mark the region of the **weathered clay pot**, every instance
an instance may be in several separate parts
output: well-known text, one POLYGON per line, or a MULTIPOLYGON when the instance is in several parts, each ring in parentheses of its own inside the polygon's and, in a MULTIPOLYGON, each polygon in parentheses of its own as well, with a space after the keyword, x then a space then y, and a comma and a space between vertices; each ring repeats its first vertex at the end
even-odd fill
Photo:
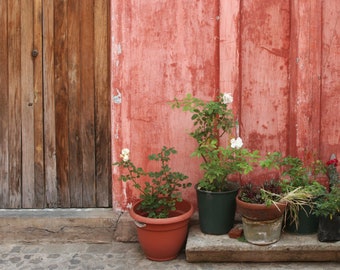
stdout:
POLYGON ((243 201, 237 196, 236 198, 237 210, 242 216, 252 220, 260 221, 273 220, 278 218, 282 216, 287 206, 287 204, 285 203, 276 203, 269 206, 264 205, 266 204, 262 204, 248 203, 243 201))

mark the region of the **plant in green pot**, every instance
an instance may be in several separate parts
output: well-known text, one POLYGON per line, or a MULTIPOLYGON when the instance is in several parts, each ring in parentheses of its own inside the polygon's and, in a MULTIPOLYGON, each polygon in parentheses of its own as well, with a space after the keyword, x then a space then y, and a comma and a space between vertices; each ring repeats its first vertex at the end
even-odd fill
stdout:
POLYGON ((130 209, 130 214, 136 225, 139 242, 147 258, 158 261, 162 261, 174 259, 182 247, 186 239, 189 221, 194 211, 192 204, 188 201, 182 199, 181 189, 191 186, 191 183, 184 182, 188 177, 180 172, 172 171, 170 164, 170 156, 177 153, 176 149, 163 146, 160 152, 156 154, 152 154, 148 156, 150 162, 156 162, 152 166, 158 166, 159 170, 147 172, 143 169, 134 165, 130 158, 130 153, 129 149, 123 149, 121 155, 122 160, 113 164, 121 168, 122 172, 119 179, 125 182, 131 182, 133 186, 140 192, 140 200, 134 203, 130 209), (151 179, 141 184, 141 178, 151 179))
POLYGON ((315 214, 320 217, 319 222, 318 233, 318 237, 319 241, 323 242, 327 242, 340 241, 340 178, 337 169, 338 161, 333 153, 331 157, 327 164, 327 174, 329 178, 330 186, 330 190, 322 196, 316 201, 315 214))
POLYGON ((278 151, 267 155, 266 161, 262 163, 263 167, 271 168, 273 167, 281 170, 281 176, 282 180, 281 185, 283 193, 287 194, 297 189, 303 196, 294 198, 288 203, 287 212, 285 218, 285 229, 289 232, 301 234, 309 234, 316 233, 318 226, 319 219, 314 213, 314 211, 316 200, 326 192, 326 188, 317 181, 318 176, 325 174, 325 167, 320 160, 315 160, 309 165, 305 165, 301 158, 289 156, 283 157, 278 151))
POLYGON ((243 147, 242 139, 237 134, 236 138, 232 138, 232 132, 236 125, 232 110, 227 107, 232 103, 233 97, 229 94, 222 94, 214 101, 205 101, 189 94, 182 100, 176 100, 172 103, 173 107, 180 108, 191 113, 191 118, 195 129, 189 135, 197 141, 197 147, 191 156, 200 158, 202 161, 200 168, 203 172, 203 176, 195 186, 196 190, 198 204, 200 228, 202 232, 215 235, 226 234, 233 227, 236 205, 235 199, 239 188, 239 183, 236 181, 231 181, 231 178, 240 174, 246 174, 252 170, 252 163, 259 159, 258 151, 250 151, 243 147), (222 141, 229 141, 224 147, 222 141))

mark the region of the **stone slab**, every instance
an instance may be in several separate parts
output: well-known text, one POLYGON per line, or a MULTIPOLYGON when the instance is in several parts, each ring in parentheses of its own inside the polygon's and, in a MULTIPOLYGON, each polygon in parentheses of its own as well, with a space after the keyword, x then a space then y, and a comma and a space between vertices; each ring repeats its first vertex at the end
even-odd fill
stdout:
POLYGON ((76 242, 99 243, 112 243, 115 229, 119 214, 114 212, 111 208, 86 208, 82 209, 0 209, 0 243, 16 242, 31 243, 48 242, 59 243, 76 242))
POLYGON ((325 261, 334 262, 340 262, 340 241, 332 243, 318 242, 316 234, 310 235, 299 235, 283 233, 280 240, 276 243, 265 246, 259 246, 231 238, 227 235, 222 235, 218 236, 205 234, 200 231, 199 225, 190 226, 188 238, 185 250, 187 262, 294 262, 304 262, 302 261, 319 262, 325 261))

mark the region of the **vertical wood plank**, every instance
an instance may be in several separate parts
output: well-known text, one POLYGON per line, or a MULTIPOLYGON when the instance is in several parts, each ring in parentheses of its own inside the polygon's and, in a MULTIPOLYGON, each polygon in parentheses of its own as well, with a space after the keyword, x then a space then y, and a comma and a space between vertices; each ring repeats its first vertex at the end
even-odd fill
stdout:
POLYGON ((109 2, 106 0, 96 0, 94 7, 94 27, 95 31, 94 36, 94 50, 95 62, 94 66, 95 76, 95 142, 96 155, 95 157, 96 167, 95 169, 96 173, 95 177, 96 183, 96 207, 107 207, 111 205, 111 178, 110 139, 110 120, 109 113, 110 109, 109 72, 109 18, 109 2))
POLYGON ((8 86, 9 92, 9 98, 8 103, 10 108, 8 121, 9 127, 9 169, 10 189, 9 208, 20 208, 22 204, 22 193, 21 189, 22 183, 22 125, 21 107, 22 105, 21 98, 21 59, 21 13, 20 0, 15 0, 13 1, 8 1, 8 20, 10 25, 8 33, 8 76, 9 82, 8 86))
POLYGON ((35 198, 34 171, 34 145, 34 110, 33 65, 31 54, 33 47, 33 6, 31 1, 21 1, 21 72, 22 80, 21 78, 22 100, 21 106, 22 120, 22 139, 22 187, 23 197, 22 204, 23 208, 31 208, 34 206, 35 198))
POLYGON ((70 207, 70 195, 68 178, 69 172, 69 146, 68 142, 69 134, 68 130, 69 126, 69 99, 68 92, 67 55, 68 57, 67 50, 67 1, 55 1, 54 12, 54 54, 55 66, 54 83, 55 97, 56 141, 57 168, 58 188, 58 198, 60 207, 70 207))
POLYGON ((328 160, 333 152, 339 158, 340 158, 340 106, 340 63, 339 65, 340 54, 340 1, 334 0, 322 2, 322 73, 321 114, 320 127, 321 133, 320 145, 321 157, 324 160, 328 160))
MULTIPOLYGON (((175 97, 180 98, 184 97, 186 93, 191 93, 206 100, 213 99, 219 92, 219 68, 218 50, 219 42, 218 31, 219 5, 221 1, 216 0, 184 1, 167 1, 154 0, 150 1, 112 1, 112 71, 113 75, 112 88, 112 95, 118 95, 118 89, 122 96, 122 102, 113 103, 112 107, 113 137, 113 162, 119 159, 121 148, 126 147, 130 149, 135 162, 141 166, 147 165, 147 154, 158 152, 163 145, 170 145, 181 151, 177 157, 174 165, 179 170, 191 175, 191 179, 199 179, 202 175, 198 169, 199 159, 193 159, 188 163, 182 162, 189 157, 194 145, 187 134, 192 124, 189 115, 171 109, 168 102, 175 97)), ((118 170, 114 168, 113 190, 114 200, 122 205, 139 196, 135 190, 117 179, 118 170)), ((194 190, 189 189, 184 192, 184 197, 195 197, 194 190)))
POLYGON ((81 57, 80 52, 80 20, 81 22, 79 7, 80 1, 68 1, 67 14, 67 33, 68 55, 68 70, 69 92, 69 145, 70 149, 69 162, 69 167, 72 168, 69 173, 70 193, 70 199, 71 207, 82 207, 82 180, 83 176, 82 151, 82 144, 80 133, 81 117, 80 113, 82 109, 81 98, 82 95, 80 87, 81 78, 80 77, 80 61, 81 57))
MULTIPOLYGON (((232 93, 235 101, 239 100, 238 94, 239 94, 240 83, 239 72, 239 59, 240 55, 239 46, 239 25, 236 20, 240 17, 240 0, 232 0, 230 1, 221 1, 220 4, 220 62, 220 89, 221 93, 232 93)), ((235 108, 236 112, 235 111, 236 116, 239 112, 237 110, 238 108, 235 108)))
POLYGON ((290 114, 292 117, 290 124, 290 129, 289 154, 296 155, 309 161, 319 155, 320 127, 320 97, 321 53, 321 1, 311 1, 305 0, 299 1, 293 0, 291 6, 292 8, 291 33, 292 31, 290 64, 292 76, 290 94, 290 114))
POLYGON ((54 76, 54 1, 43 1, 43 64, 43 77, 44 85, 43 83, 44 95, 44 145, 45 177, 46 181, 45 182, 46 206, 52 208, 58 207, 57 173, 56 158, 56 143, 55 110, 54 76))
POLYGON ((81 128, 81 135, 83 155, 83 207, 91 207, 95 206, 95 166, 94 123, 94 53, 93 49, 94 35, 93 6, 93 0, 85 0, 80 1, 81 23, 80 22, 81 32, 80 42, 81 46, 81 55, 87 57, 82 57, 80 62, 81 68, 81 87, 82 95, 81 128))
POLYGON ((34 68, 33 80, 34 88, 34 171, 35 201, 34 208, 43 208, 46 206, 45 199, 45 186, 44 163, 44 155, 43 132, 43 95, 42 90, 43 86, 42 77, 42 0, 34 0, 33 4, 34 6, 34 13, 33 17, 34 21, 33 30, 33 49, 38 51, 38 55, 33 58, 34 68))
POLYGON ((9 80, 8 76, 9 72, 8 70, 10 67, 8 61, 8 43, 7 18, 7 1, 0 1, 0 32, 2 33, 0 36, 0 65, 2 68, 0 74, 0 191, 0 208, 5 208, 8 206, 9 196, 9 152, 9 109, 10 111, 9 102, 9 80))
POLYGON ((240 129, 240 134, 247 148, 261 150, 263 154, 274 149, 286 153, 287 149, 287 124, 289 120, 288 113, 288 108, 289 86, 288 81, 289 37, 289 2, 281 0, 267 1, 255 0, 253 1, 244 1, 241 10, 242 15, 241 20, 241 30, 240 34, 241 42, 241 61, 240 66, 241 78, 240 129))

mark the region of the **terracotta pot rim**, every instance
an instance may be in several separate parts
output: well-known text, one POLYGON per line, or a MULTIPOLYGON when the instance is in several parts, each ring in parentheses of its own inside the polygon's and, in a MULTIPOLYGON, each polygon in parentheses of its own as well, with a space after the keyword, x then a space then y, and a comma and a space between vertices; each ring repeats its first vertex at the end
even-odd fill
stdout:
POLYGON ((166 218, 151 218, 142 216, 136 213, 135 209, 141 201, 140 199, 139 201, 135 202, 129 211, 130 216, 136 221, 147 224, 160 224, 158 225, 164 224, 175 223, 183 221, 189 219, 193 215, 194 209, 192 203, 186 200, 181 201, 183 202, 178 202, 178 204, 177 211, 181 212, 183 211, 184 212, 178 215, 178 216, 166 218), (180 209, 183 208, 185 209, 180 209))
POLYGON ((276 207, 275 204, 279 206, 286 207, 287 207, 288 203, 286 202, 274 202, 276 203, 269 206, 266 206, 263 202, 262 204, 256 203, 252 203, 246 202, 240 199, 239 196, 236 196, 236 199, 237 203, 238 203, 245 206, 246 205, 251 205, 255 207, 253 208, 265 208, 276 207))
POLYGON ((271 220, 279 217, 284 215, 285 210, 287 206, 287 203, 278 203, 268 206, 264 204, 249 203, 242 201, 237 195, 236 199, 237 211, 243 216, 249 219, 262 221, 265 220, 271 220))

